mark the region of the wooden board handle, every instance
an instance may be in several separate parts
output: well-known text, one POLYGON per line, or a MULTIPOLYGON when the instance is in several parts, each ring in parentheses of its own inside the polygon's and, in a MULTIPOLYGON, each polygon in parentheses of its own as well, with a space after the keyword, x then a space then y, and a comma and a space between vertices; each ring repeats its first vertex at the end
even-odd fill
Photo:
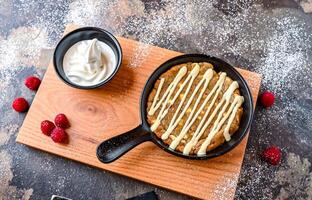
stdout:
POLYGON ((127 132, 109 139, 102 142, 97 148, 97 156, 100 161, 104 163, 108 163, 112 162, 117 159, 130 150, 136 146, 146 141, 151 141, 152 139, 151 134, 142 127, 142 125, 139 125, 139 126, 127 132))

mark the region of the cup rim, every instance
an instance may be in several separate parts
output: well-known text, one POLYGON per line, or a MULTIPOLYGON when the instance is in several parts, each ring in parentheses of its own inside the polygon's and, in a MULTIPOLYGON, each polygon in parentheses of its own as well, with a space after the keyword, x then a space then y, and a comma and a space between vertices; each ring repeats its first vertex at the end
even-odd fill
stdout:
POLYGON ((53 63, 56 73, 61 80, 68 85, 75 88, 88 90, 89 89, 95 89, 100 87, 104 85, 113 79, 113 78, 119 70, 121 66, 123 54, 122 53, 122 49, 120 44, 114 35, 108 31, 104 29, 96 27, 91 27, 87 26, 89 27, 84 27, 76 29, 66 34, 58 43, 54 51, 53 58, 53 63), (62 52, 64 50, 60 49, 61 44, 63 44, 69 41, 67 41, 68 37, 78 33, 84 32, 88 32, 89 31, 95 31, 101 34, 103 34, 109 37, 113 42, 113 44, 116 49, 116 58, 117 62, 114 70, 111 75, 102 81, 96 84, 86 86, 77 84, 71 81, 67 80, 66 75, 60 72, 60 68, 64 67, 57 64, 57 58, 58 60, 60 56, 55 55, 60 51, 62 51, 58 54, 62 54, 64 58, 64 56, 69 48, 75 44, 75 43, 70 45, 68 49, 66 51, 62 52))

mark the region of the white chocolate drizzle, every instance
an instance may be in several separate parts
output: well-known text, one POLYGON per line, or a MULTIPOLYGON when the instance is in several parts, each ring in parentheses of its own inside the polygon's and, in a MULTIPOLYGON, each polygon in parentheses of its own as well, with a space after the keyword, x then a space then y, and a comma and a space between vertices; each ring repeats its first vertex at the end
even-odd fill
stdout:
MULTIPOLYGON (((207 104, 212 95, 214 94, 214 96, 211 102, 206 111, 204 116, 200 122, 200 123, 195 131, 191 140, 186 145, 183 151, 183 154, 188 155, 193 146, 196 144, 202 135, 204 131, 210 123, 212 121, 213 117, 210 116, 206 124, 209 124, 202 129, 203 126, 216 100, 220 93, 226 78, 226 73, 222 72, 219 79, 214 87, 207 97, 203 105, 203 107, 207 104)), ((201 112, 203 108, 199 111, 201 112)), ((195 117, 194 121, 194 123, 196 119, 195 117)))
MULTIPOLYGON (((168 87, 164 94, 160 100, 156 105, 155 107, 151 107, 150 112, 149 110, 149 115, 153 115, 157 110, 162 103, 161 111, 160 109, 160 111, 155 122, 154 123, 151 128, 152 131, 156 130, 159 125, 161 121, 166 115, 168 111, 171 106, 175 102, 176 98, 170 101, 170 104, 166 110, 166 108, 170 98, 172 95, 176 87, 180 81, 185 75, 187 72, 187 67, 185 66, 181 68, 178 73, 174 79, 168 87)), ((180 93, 182 90, 181 88, 181 90, 180 93)))
MULTIPOLYGON (((184 107, 178 118, 177 117, 178 114, 186 98, 190 88, 193 81, 189 83, 188 88, 188 89, 184 95, 170 123, 168 128, 164 134, 162 135, 162 139, 164 140, 168 138, 171 133, 174 129, 179 123, 190 106, 196 94, 200 88, 203 83, 205 83, 204 88, 202 89, 200 94, 196 101, 193 109, 192 110, 192 111, 195 110, 207 87, 209 82, 213 75, 213 71, 210 69, 206 71, 203 78, 200 82, 196 87, 194 91, 189 99, 187 103, 184 107)), ((198 66, 198 72, 199 70, 199 65, 196 66, 197 67, 198 66)), ((190 117, 193 113, 191 111, 190 117)))
POLYGON ((200 148, 197 154, 199 156, 205 155, 208 147, 214 137, 220 130, 227 119, 227 122, 223 134, 226 141, 230 140, 229 130, 239 108, 244 101, 244 97, 237 95, 233 95, 235 90, 239 88, 238 82, 233 81, 221 98, 221 100, 213 110, 212 109, 222 90, 226 77, 226 73, 222 72, 219 74, 219 78, 217 82, 205 98, 200 106, 199 105, 208 86, 213 76, 214 71, 212 69, 208 69, 204 74, 202 78, 195 87, 194 91, 189 95, 192 86, 200 70, 200 67, 197 62, 182 84, 180 82, 187 73, 187 67, 185 66, 181 67, 177 74, 160 99, 158 99, 165 81, 165 78, 161 78, 156 93, 149 111, 148 110, 148 115, 154 115, 161 105, 161 108, 156 119, 151 126, 151 130, 155 131, 167 114, 169 110, 180 95, 181 99, 177 108, 175 111, 167 129, 161 136, 162 140, 166 140, 170 137, 172 141, 169 147, 174 150, 180 143, 183 138, 188 134, 190 129, 196 120, 200 120, 199 124, 196 128, 190 141, 185 146, 183 150, 183 154, 188 155, 192 149, 198 142, 215 117, 217 117, 212 127, 200 148), (180 132, 176 137, 171 137, 175 135, 170 135, 179 124, 183 123, 182 119, 188 111, 190 113, 187 118, 180 132), (178 85, 180 86, 172 99, 170 99, 178 85), (204 112, 204 116, 199 119, 199 115, 204 112), (192 108, 190 107, 194 99, 196 99, 192 108), (186 85, 185 94, 181 94, 186 85), (198 94, 197 98, 194 97, 198 94))
POLYGON ((203 94, 207 88, 210 81, 213 75, 213 73, 212 69, 208 69, 205 74, 203 78, 200 82, 196 87, 193 94, 195 95, 199 89, 202 84, 202 82, 205 82, 204 86, 199 96, 196 101, 194 106, 186 122, 183 127, 181 132, 178 137, 177 136, 175 140, 173 140, 169 147, 172 149, 175 149, 180 142, 187 133, 192 124, 193 124, 202 110, 203 110, 204 106, 208 101, 210 97, 208 95, 206 98, 207 101, 202 104, 202 105, 195 115, 196 116, 193 116, 200 101, 203 95, 203 94))
MULTIPOLYGON (((209 145, 211 141, 217 132, 219 131, 223 124, 231 113, 233 110, 235 106, 236 110, 240 107, 244 100, 245 99, 241 96, 236 96, 230 108, 226 114, 225 116, 223 116, 223 113, 225 112, 225 110, 229 103, 227 102, 226 102, 218 116, 217 120, 216 120, 212 129, 209 133, 207 138, 206 138, 204 142, 201 146, 197 154, 199 156, 205 155, 206 153, 207 148, 209 145), (221 119, 222 116, 224 118, 221 119), (221 120, 220 122, 220 118, 221 120)), ((234 80, 233 84, 235 82, 234 80)), ((227 136, 229 136, 228 134, 227 136)), ((235 113, 236 115, 236 112, 235 113)))

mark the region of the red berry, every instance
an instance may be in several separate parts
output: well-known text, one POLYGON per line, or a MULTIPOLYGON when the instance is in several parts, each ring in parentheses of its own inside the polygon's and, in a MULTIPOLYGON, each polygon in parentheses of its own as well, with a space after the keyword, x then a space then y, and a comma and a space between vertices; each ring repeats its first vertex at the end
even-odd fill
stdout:
POLYGON ((61 113, 57 115, 56 116, 54 121, 56 126, 59 127, 64 128, 64 129, 69 127, 69 125, 70 127, 69 122, 66 116, 64 116, 66 115, 61 113))
POLYGON ((265 107, 269 107, 273 105, 274 103, 275 98, 273 93, 269 92, 270 91, 266 91, 264 92, 263 92, 260 98, 260 100, 263 106, 265 107))
POLYGON ((52 131, 55 127, 54 123, 48 120, 45 120, 41 122, 41 130, 43 134, 50 136, 52 131))
POLYGON ((59 127, 55 127, 52 131, 51 133, 51 137, 54 142, 57 143, 61 143, 65 142, 66 138, 67 138, 67 134, 64 129, 63 129, 59 127))
POLYGON ((280 148, 275 146, 272 146, 266 149, 262 152, 261 157, 267 162, 272 165, 278 165, 280 163, 282 154, 280 148))
POLYGON ((12 106, 13 109, 18 112, 26 112, 28 110, 29 106, 28 102, 24 99, 24 98, 21 97, 17 98, 13 101, 12 106))
POLYGON ((32 90, 37 90, 39 88, 41 81, 40 79, 34 76, 29 76, 31 77, 26 78, 25 82, 25 86, 32 90))

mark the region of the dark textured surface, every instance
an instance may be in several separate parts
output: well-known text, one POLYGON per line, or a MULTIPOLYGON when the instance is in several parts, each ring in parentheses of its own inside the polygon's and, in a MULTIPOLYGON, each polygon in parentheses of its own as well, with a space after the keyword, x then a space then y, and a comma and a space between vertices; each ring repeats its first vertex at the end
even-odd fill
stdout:
MULTIPOLYGON (((42 77, 51 54, 49 49, 53 48, 61 37, 65 24, 74 22, 80 25, 100 26, 120 35, 179 51, 190 53, 196 52, 209 54, 227 59, 231 63, 264 75, 262 90, 271 90, 276 94, 277 100, 273 108, 267 109, 257 106, 236 194, 236 199, 312 199, 312 174, 311 170, 312 153, 312 93, 311 89, 312 69, 312 41, 311 37, 312 29, 311 1, 293 1, 289 0, 271 1, 217 1, 202 0, 185 2, 181 1, 163 0, 105 1, 101 2, 78 0, 80 1, 29 1, 3 0, 0 4, 0 152, 0 199, 48 199, 54 194, 65 196, 74 199, 125 199, 148 191, 155 190, 160 199, 187 199, 189 198, 133 180, 32 149, 14 142, 25 115, 12 112, 11 103, 15 97, 23 96, 31 102, 35 93, 27 90, 23 84, 25 77, 35 74, 42 77), (259 155, 264 148, 271 145, 277 145, 282 148, 283 156, 282 164, 277 167, 270 166, 260 160, 259 155)), ((138 51, 138 55, 144 59, 144 44, 138 51)), ((133 66, 137 65, 140 59, 134 59, 133 66)), ((226 192, 226 187, 219 190, 226 192)))

